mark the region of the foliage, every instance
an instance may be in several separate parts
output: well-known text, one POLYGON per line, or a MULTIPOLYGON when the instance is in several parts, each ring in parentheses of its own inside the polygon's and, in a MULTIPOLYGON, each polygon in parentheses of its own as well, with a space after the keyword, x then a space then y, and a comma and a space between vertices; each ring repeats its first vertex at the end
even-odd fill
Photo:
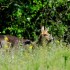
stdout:
POLYGON ((48 70, 46 69, 51 70, 70 70, 70 48, 66 47, 64 43, 59 42, 59 44, 56 40, 55 42, 57 43, 52 43, 46 46, 41 47, 41 46, 38 47, 35 45, 36 48, 32 51, 30 50, 28 53, 27 49, 25 52, 23 47, 21 50, 21 48, 17 49, 13 49, 15 48, 11 49, 11 51, 9 52, 5 51, 2 47, 0 50, 0 69, 3 70, 48 70))
POLYGON ((41 0, 25 0, 27 1, 19 0, 20 1, 15 0, 9 1, 5 0, 1 0, 0 3, 1 6, 0 11, 0 25, 1 31, 0 29, 0 34, 9 34, 21 37, 22 35, 25 38, 33 39, 32 40, 37 38, 39 35, 41 26, 43 25, 47 27, 49 27, 49 32, 53 34, 53 36, 57 36, 61 38, 64 36, 66 31, 70 32, 68 30, 68 29, 70 25, 69 26, 70 16, 70 1, 64 0, 46 0, 48 1, 44 0, 43 1, 41 0))

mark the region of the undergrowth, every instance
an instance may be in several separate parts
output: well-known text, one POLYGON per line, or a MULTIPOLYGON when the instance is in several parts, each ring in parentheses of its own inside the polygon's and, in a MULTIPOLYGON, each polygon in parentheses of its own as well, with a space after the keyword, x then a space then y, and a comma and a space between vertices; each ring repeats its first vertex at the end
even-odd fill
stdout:
POLYGON ((38 46, 40 47, 35 46, 36 48, 32 50, 24 50, 24 48, 15 49, 13 47, 10 52, 5 51, 5 49, 0 49, 0 70, 70 70, 70 49, 68 45, 66 48, 66 44, 61 42, 54 42, 56 43, 51 43, 47 45, 43 46, 38 46))

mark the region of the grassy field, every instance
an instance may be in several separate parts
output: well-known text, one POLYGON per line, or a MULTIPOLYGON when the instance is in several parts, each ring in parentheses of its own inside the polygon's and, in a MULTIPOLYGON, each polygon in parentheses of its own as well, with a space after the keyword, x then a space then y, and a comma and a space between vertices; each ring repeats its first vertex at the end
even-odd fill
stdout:
POLYGON ((10 52, 6 52, 5 49, 0 49, 0 70, 70 70, 70 50, 69 45, 67 48, 66 45, 64 43, 60 42, 54 42, 56 43, 51 43, 47 45, 42 47, 43 46, 38 46, 40 47, 35 46, 36 48, 33 50, 26 50, 25 52, 23 48, 20 48, 16 50, 13 48, 13 50, 12 48, 10 52))

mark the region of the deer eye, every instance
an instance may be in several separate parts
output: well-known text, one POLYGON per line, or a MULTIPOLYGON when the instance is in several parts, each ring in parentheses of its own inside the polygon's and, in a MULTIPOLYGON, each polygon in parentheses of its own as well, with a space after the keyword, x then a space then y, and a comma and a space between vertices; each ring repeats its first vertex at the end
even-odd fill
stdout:
POLYGON ((44 34, 44 36, 49 36, 46 34, 44 34))

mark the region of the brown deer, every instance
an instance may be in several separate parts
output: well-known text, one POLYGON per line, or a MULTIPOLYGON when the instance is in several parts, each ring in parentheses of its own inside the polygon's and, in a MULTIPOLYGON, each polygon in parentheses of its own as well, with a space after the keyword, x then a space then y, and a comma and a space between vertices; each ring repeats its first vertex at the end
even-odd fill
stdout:
POLYGON ((41 28, 41 32, 39 37, 37 41, 33 42, 33 44, 35 44, 42 45, 42 46, 46 44, 47 44, 53 40, 53 38, 51 34, 49 34, 48 29, 43 26, 41 28))

